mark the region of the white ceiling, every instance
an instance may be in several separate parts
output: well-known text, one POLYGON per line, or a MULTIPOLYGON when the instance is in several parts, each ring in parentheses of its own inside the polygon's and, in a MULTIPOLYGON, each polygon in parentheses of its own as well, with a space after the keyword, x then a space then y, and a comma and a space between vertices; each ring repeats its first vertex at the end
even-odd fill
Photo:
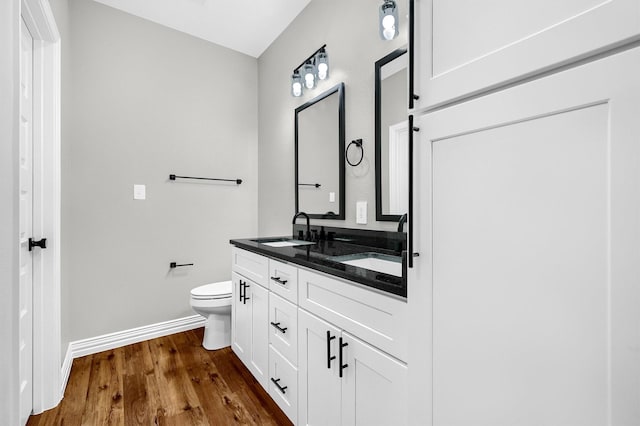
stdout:
POLYGON ((94 0, 104 4, 154 22, 186 33, 246 54, 258 58, 307 5, 312 0, 139 0, 94 0))

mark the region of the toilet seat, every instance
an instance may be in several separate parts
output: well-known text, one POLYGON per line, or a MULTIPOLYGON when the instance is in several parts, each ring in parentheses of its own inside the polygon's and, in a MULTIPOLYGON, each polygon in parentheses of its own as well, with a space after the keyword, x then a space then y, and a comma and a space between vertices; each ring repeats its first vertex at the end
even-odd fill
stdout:
POLYGON ((220 282, 208 284, 201 286, 195 288, 191 290, 191 298, 198 300, 210 300, 230 298, 232 297, 232 281, 223 281, 225 282, 220 282))

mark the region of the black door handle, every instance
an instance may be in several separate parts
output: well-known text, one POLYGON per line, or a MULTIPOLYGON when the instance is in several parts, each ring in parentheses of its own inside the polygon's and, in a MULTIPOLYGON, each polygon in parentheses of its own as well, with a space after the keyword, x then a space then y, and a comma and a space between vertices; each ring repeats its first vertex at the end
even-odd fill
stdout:
POLYGON ((239 280, 239 301, 242 302, 243 300, 243 290, 244 284, 242 280, 239 280))
POLYGON ((280 392, 284 394, 287 392, 285 392, 288 387, 286 386, 281 386, 278 382, 282 379, 276 379, 272 378, 270 379, 280 391, 280 392))
POLYGON ((413 268, 413 259, 414 255, 413 251, 414 247, 414 213, 413 194, 414 190, 413 186, 414 182, 413 174, 413 161, 414 133, 420 129, 414 126, 414 115, 409 115, 408 119, 409 123, 408 146, 408 215, 408 237, 407 235, 408 243, 407 264, 408 268, 413 268))
POLYGON ((43 249, 47 248, 46 243, 47 239, 46 238, 42 238, 42 239, 38 241, 34 241, 32 238, 29 238, 28 245, 29 243, 29 251, 32 251, 33 248, 36 247, 43 249))
POLYGON ((418 100, 419 96, 414 93, 414 81, 415 77, 414 72, 414 63, 415 53, 414 49, 415 35, 415 0, 409 0, 409 38, 408 42, 409 58, 408 74, 409 104, 409 109, 414 108, 414 100, 418 100))
POLYGON ((343 364, 343 348, 347 346, 348 346, 348 342, 343 342, 343 340, 341 336, 339 339, 339 377, 342 378, 343 376, 343 370, 348 367, 348 364, 343 364))
POLYGON ((287 327, 280 327, 280 322, 274 323, 275 322, 270 322, 270 324, 282 333, 286 333, 287 327))
POLYGON ((326 333, 327 351, 327 368, 330 369, 331 367, 331 361, 335 359, 337 357, 335 356, 331 356, 331 341, 337 337, 335 336, 331 336, 330 332, 328 329, 326 333))

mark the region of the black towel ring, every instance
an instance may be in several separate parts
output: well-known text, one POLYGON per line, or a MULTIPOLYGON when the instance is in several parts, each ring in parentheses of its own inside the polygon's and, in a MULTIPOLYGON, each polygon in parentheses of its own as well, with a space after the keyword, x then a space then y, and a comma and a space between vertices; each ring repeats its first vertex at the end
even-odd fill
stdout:
POLYGON ((358 139, 354 140, 349 143, 345 152, 345 158, 348 164, 354 167, 359 165, 363 160, 364 154, 363 143, 362 139, 358 139), (360 158, 356 163, 352 163, 349 159, 348 154, 349 150, 352 145, 354 145, 359 148, 360 148, 361 154, 360 158))

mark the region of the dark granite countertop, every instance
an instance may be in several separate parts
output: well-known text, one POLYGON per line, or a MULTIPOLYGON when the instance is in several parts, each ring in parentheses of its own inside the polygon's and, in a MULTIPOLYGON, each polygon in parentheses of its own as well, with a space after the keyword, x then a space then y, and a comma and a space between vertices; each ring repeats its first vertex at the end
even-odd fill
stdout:
MULTIPOLYGON (((257 242, 265 238, 231 239, 230 243, 240 248, 280 260, 292 263, 352 281, 386 292, 403 297, 407 296, 406 277, 406 239, 404 233, 346 229, 342 228, 312 227, 322 237, 312 245, 280 247, 273 247, 257 242), (387 274, 342 263, 331 259, 332 257, 355 254, 371 252, 402 257, 402 277, 387 274)), ((294 225, 295 240, 300 235, 298 231, 306 229, 300 225, 294 225)), ((274 238, 293 238, 292 236, 272 237, 274 238)))

